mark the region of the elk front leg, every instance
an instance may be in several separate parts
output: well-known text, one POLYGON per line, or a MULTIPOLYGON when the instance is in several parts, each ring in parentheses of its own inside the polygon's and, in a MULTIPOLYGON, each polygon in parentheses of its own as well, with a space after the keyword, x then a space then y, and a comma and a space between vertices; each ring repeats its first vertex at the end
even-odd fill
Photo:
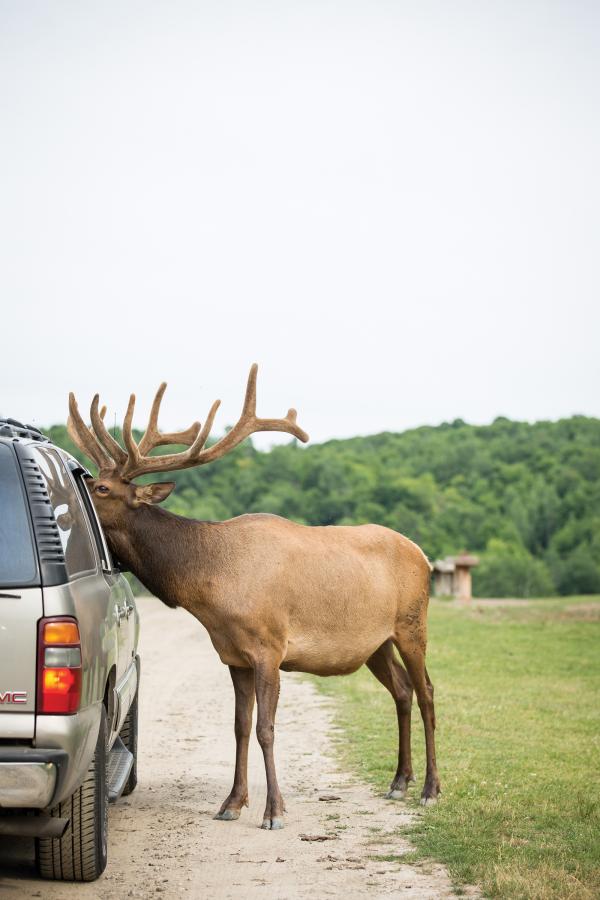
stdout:
POLYGON ((252 724, 255 687, 253 670, 230 666, 229 668, 235 691, 235 717, 236 761, 233 788, 214 818, 221 820, 234 820, 239 818, 243 805, 248 806, 247 764, 248 760, 248 747, 252 724))
POLYGON ((274 730, 276 710, 279 696, 280 680, 278 665, 266 665, 262 664, 255 667, 255 685, 258 711, 257 716, 257 737, 263 753, 265 765, 267 785, 267 799, 262 828, 273 830, 283 828, 284 803, 277 781, 274 759, 274 730))

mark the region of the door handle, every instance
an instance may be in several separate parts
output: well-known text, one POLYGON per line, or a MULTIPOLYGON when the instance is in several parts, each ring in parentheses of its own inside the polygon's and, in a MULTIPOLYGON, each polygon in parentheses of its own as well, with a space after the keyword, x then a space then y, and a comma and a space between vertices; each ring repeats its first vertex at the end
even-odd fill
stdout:
POLYGON ((116 604, 114 608, 117 618, 117 623, 120 628, 121 620, 127 616, 127 607, 125 606, 121 608, 116 604))

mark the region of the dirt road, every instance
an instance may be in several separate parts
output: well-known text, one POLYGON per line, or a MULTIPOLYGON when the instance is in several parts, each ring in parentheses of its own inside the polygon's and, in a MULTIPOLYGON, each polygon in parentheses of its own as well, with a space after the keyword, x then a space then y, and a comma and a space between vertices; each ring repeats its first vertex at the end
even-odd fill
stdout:
POLYGON ((385 800, 338 768, 330 746, 333 732, 331 711, 312 685, 297 675, 282 674, 282 693, 277 720, 276 745, 279 780, 287 805, 286 828, 269 833, 260 829, 265 800, 265 782, 262 755, 253 736, 250 758, 250 806, 237 822, 214 821, 212 817, 230 789, 234 762, 233 692, 227 668, 221 664, 203 628, 183 610, 170 610, 151 597, 138 600, 142 621, 142 673, 139 784, 134 794, 110 807, 109 864, 101 880, 88 885, 53 884, 35 879, 29 842, 12 840, 0 849, 0 899, 42 896, 46 900, 114 900, 127 897, 147 898, 156 894, 166 898, 273 898, 372 897, 446 898, 453 896, 448 878, 441 866, 407 866, 389 858, 400 856, 411 847, 393 832, 411 816, 401 803, 385 800), (301 834, 330 836, 323 842, 302 841, 301 834), (336 795, 340 800, 319 801, 323 794, 336 795))

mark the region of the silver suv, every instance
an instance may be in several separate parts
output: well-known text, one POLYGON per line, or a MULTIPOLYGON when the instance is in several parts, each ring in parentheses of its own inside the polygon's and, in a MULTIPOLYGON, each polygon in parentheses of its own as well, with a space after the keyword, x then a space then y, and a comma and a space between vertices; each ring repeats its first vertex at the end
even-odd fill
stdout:
POLYGON ((11 419, 0 419, 0 835, 34 836, 39 873, 49 879, 89 881, 99 877, 107 863, 108 802, 132 791, 136 786, 137 704, 140 669, 138 651, 139 618, 129 585, 112 560, 85 483, 90 474, 75 459, 51 443, 38 430, 11 419))

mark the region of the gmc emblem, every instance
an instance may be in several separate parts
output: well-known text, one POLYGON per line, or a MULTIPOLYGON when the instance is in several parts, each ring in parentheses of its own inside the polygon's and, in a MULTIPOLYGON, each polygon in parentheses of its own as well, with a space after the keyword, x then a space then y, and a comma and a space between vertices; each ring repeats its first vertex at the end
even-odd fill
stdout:
POLYGON ((5 692, 0 692, 0 704, 23 704, 27 703, 27 691, 7 691, 5 692))

